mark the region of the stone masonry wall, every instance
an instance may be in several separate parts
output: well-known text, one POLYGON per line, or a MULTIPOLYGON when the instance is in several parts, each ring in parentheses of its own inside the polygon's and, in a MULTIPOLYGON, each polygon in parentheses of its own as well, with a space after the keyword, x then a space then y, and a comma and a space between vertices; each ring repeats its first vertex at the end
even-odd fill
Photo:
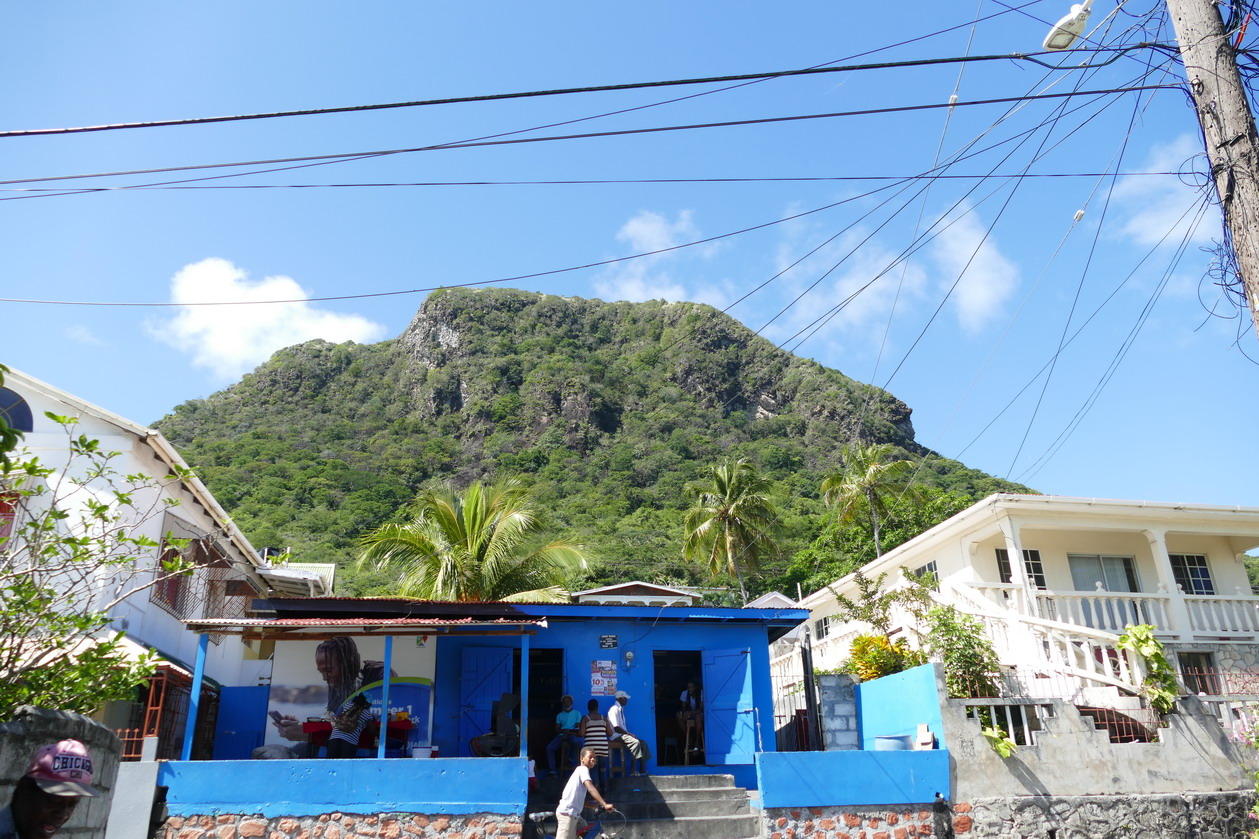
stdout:
POLYGON ((920 836, 950 839, 1241 839, 1255 825, 1246 816, 1256 797, 1252 792, 1236 792, 1166 795, 1034 796, 980 799, 948 805, 945 801, 911 810, 900 807, 834 807, 765 810, 763 835, 769 839, 913 839, 920 836))
POLYGON ((168 818, 159 836, 163 839, 328 839, 492 839, 496 837, 519 837, 522 829, 519 817, 494 814, 461 816, 402 813, 370 814, 331 813, 316 816, 267 818, 260 815, 205 815, 168 818))
POLYGON ((773 808, 763 811, 764 830, 762 835, 768 839, 912 839, 916 837, 947 836, 954 827, 948 820, 955 820, 959 834, 969 831, 968 805, 959 804, 952 815, 944 806, 920 805, 914 810, 903 806, 881 807, 877 805, 838 807, 820 807, 783 809, 773 808))

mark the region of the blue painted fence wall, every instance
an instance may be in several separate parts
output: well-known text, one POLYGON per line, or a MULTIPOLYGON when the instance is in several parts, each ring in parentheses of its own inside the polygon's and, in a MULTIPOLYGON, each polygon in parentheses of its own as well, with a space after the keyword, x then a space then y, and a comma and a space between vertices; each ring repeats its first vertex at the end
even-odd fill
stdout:
POLYGON ((757 764, 762 808, 828 807, 854 805, 884 805, 925 804, 933 801, 938 793, 946 798, 950 796, 949 756, 946 750, 918 751, 849 751, 761 753, 757 764))
POLYGON ((874 750, 876 736, 915 735, 919 723, 926 723, 936 737, 938 748, 947 748, 943 735, 943 727, 935 664, 927 664, 856 686, 856 700, 859 730, 862 750, 874 750))
POLYGON ((363 813, 400 812, 459 815, 482 813, 521 815, 526 801, 527 767, 524 758, 485 758, 422 760, 409 759, 188 761, 160 763, 158 783, 168 787, 167 807, 172 817, 209 814, 260 814, 267 817, 316 815, 334 812, 363 813))

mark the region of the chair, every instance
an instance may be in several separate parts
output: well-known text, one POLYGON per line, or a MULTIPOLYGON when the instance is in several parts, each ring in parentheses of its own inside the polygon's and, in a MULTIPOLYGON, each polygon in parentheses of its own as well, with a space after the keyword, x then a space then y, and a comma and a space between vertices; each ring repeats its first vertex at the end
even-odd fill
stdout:
POLYGON ((521 700, 517 694, 503 693, 499 700, 493 704, 491 714, 493 731, 470 739, 470 746, 473 756, 497 757, 517 754, 520 743, 519 732, 511 714, 521 700))
POLYGON ((703 752, 705 748, 703 731, 699 727, 696 719, 687 719, 684 724, 685 736, 685 756, 684 761, 685 765, 690 765, 693 755, 703 752))
POLYGON ((679 738, 675 737, 665 737, 663 740, 663 762, 672 765, 677 765, 683 762, 680 752, 679 738))
POLYGON ((630 774, 629 769, 632 759, 622 739, 609 740, 609 767, 608 774, 610 779, 614 777, 619 773, 622 777, 626 777, 630 774), (619 768, 617 759, 620 755, 619 768))

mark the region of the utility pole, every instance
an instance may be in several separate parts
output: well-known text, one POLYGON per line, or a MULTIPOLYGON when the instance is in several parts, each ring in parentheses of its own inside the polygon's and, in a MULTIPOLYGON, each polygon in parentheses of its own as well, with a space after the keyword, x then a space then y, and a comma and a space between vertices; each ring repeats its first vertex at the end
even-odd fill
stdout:
POLYGON ((1210 0, 1167 0, 1199 121, 1202 127, 1211 168, 1255 330, 1259 336, 1259 139, 1231 45, 1216 4, 1210 0))

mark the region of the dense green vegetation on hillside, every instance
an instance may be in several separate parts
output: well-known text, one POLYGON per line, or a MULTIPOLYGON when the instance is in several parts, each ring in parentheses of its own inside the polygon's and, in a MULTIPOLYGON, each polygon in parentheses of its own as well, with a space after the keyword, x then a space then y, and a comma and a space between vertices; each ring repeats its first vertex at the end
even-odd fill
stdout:
MULTIPOLYGON (((843 538, 828 532, 819 487, 823 475, 837 466, 840 448, 853 441, 889 443, 922 466, 916 480, 950 499, 938 511, 997 491, 1025 489, 941 458, 914 442, 909 408, 889 394, 779 349, 707 305, 680 303, 610 303, 497 289, 443 291, 432 294, 400 338, 370 346, 314 341, 283 350, 239 383, 209 398, 185 403, 158 423, 256 546, 288 547, 303 561, 335 561, 342 565, 338 589, 345 594, 385 593, 389 580, 347 570, 355 538, 386 521, 402 521, 409 501, 428 481, 449 480, 461 487, 477 479, 516 475, 532 488, 549 532, 585 544, 594 562, 595 584, 638 578, 666 582, 700 581, 704 572, 682 560, 682 520, 689 501, 685 488, 721 457, 747 457, 770 481, 783 524, 784 558, 748 584, 753 593, 806 581, 863 548, 859 528, 843 538), (792 558, 806 547, 813 551, 803 565, 792 558)), ((884 551, 895 545, 898 521, 885 525, 884 551)), ((922 522, 916 509, 902 511, 910 530, 922 522)))

